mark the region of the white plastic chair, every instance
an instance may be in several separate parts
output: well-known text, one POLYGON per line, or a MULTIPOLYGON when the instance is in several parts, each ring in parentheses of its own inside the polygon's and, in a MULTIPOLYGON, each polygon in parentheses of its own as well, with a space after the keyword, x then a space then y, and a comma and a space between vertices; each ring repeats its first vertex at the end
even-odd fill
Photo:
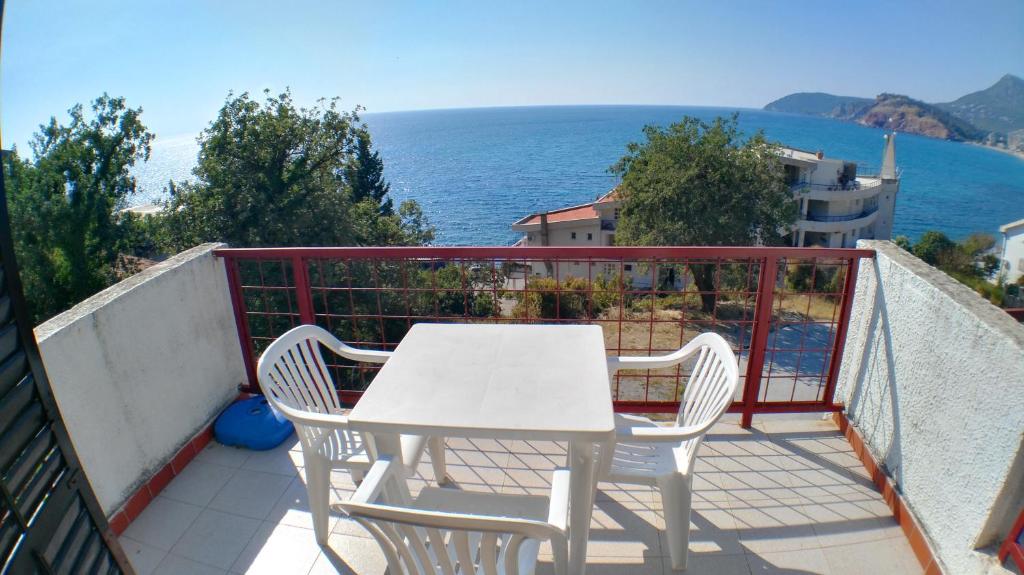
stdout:
MULTIPOLYGON (((330 473, 332 469, 348 469, 356 483, 360 482, 372 463, 361 435, 348 429, 348 417, 342 414, 342 407, 320 350, 321 345, 343 357, 360 362, 384 363, 393 353, 385 351, 358 350, 347 345, 322 328, 311 325, 300 325, 280 336, 262 354, 257 367, 259 385, 269 402, 294 424, 302 447, 309 503, 317 542, 325 546, 328 536, 330 473)), ((429 444, 432 462, 438 481, 445 481, 445 471, 443 438, 426 438, 404 434, 401 438, 403 461, 412 470, 418 465, 426 444, 429 444)))
POLYGON ((554 471, 550 496, 497 494, 427 487, 413 500, 396 505, 381 495, 402 492, 387 482, 404 482, 402 474, 390 457, 381 457, 374 465, 352 498, 337 505, 369 531, 379 544, 387 559, 389 575, 530 575, 534 572, 541 543, 550 540, 556 575, 566 575, 568 565, 567 518, 569 502, 569 469, 559 468, 554 471))
POLYGON ((693 470, 697 452, 706 433, 723 415, 733 400, 738 383, 738 362, 727 341, 717 334, 704 332, 672 354, 654 357, 614 357, 608 359, 609 373, 612 378, 619 369, 656 369, 674 366, 699 353, 685 389, 675 426, 660 426, 645 417, 616 414, 616 442, 610 463, 603 469, 602 480, 622 483, 652 485, 660 491, 673 569, 686 569, 693 470))

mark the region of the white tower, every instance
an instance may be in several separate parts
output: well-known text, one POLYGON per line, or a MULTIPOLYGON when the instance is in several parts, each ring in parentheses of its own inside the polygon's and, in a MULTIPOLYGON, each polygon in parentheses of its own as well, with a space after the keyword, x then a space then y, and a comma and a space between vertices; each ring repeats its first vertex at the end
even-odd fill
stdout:
POLYGON ((884 136, 886 141, 880 175, 882 188, 877 197, 878 205, 878 214, 874 226, 874 238, 879 239, 891 239, 896 198, 899 188, 899 173, 896 165, 895 154, 895 131, 884 136))

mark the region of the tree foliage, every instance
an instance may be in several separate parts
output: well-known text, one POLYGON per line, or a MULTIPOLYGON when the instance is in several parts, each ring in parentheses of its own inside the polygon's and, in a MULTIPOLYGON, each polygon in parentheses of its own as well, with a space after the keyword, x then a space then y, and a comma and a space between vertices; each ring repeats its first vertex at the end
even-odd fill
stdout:
POLYGON ((944 233, 936 231, 926 231, 912 248, 914 255, 931 265, 936 266, 939 262, 939 258, 945 256, 950 252, 956 248, 956 243, 947 237, 944 233))
POLYGON ((388 195, 390 191, 390 186, 385 180, 383 174, 383 162, 378 151, 373 150, 370 135, 364 128, 356 132, 355 154, 345 170, 345 179, 351 189, 354 201, 359 202, 368 198, 379 204, 381 214, 386 216, 393 213, 393 201, 388 195))
POLYGON ((129 108, 123 98, 114 98, 105 94, 92 102, 89 115, 81 104, 69 109, 70 121, 66 126, 52 117, 31 140, 32 160, 21 159, 16 150, 5 156, 4 167, 12 231, 22 279, 34 319, 40 321, 64 310, 116 281, 119 256, 133 252, 137 223, 134 218, 117 214, 135 192, 136 182, 129 170, 137 161, 148 159, 153 138, 141 121, 141 108, 129 108))
POLYGON ((199 137, 200 150, 194 182, 172 185, 163 218, 163 243, 175 251, 206 241, 223 241, 237 247, 271 246, 376 245, 404 245, 430 242, 434 235, 414 201, 402 204, 397 214, 393 213, 379 155, 373 152, 369 134, 359 122, 358 108, 350 112, 339 111, 337 99, 322 100, 312 108, 296 108, 288 91, 275 97, 266 92, 262 104, 245 93, 237 96, 230 95, 214 121, 199 137))
POLYGON ((528 279, 527 290, 515 293, 516 304, 512 312, 513 317, 533 319, 596 319, 606 310, 619 302, 623 291, 631 288, 630 283, 619 274, 609 278, 599 274, 591 283, 585 278, 569 276, 560 281, 550 277, 536 277, 528 279))
POLYGON ((959 243, 952 240, 940 231, 926 231, 912 247, 912 253, 926 262, 938 268, 971 288, 994 304, 1002 305, 1005 293, 1000 282, 994 283, 988 281, 995 276, 999 268, 999 260, 991 251, 995 244, 995 239, 989 234, 972 234, 959 243))
MULTIPOLYGON (((610 169, 623 177, 618 191, 623 203, 616 233, 616 243, 623 245, 778 245, 797 218, 797 205, 785 182, 776 147, 759 132, 747 139, 738 128, 737 115, 727 118, 717 118, 711 124, 689 116, 667 128, 648 126, 644 128, 645 142, 629 144, 626 155, 610 169)), ((693 264, 689 268, 702 295, 702 309, 712 311, 715 301, 715 270, 713 265, 693 264)))

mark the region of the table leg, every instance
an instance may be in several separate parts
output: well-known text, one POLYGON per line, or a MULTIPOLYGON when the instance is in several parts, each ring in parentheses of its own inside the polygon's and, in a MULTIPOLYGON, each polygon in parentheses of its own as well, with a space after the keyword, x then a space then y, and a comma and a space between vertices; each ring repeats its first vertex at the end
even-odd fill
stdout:
POLYGON ((382 456, 391 456, 393 461, 397 461, 403 464, 396 468, 391 482, 385 486, 385 495, 388 501, 396 505, 410 505, 412 500, 407 481, 409 474, 402 456, 401 442, 400 435, 396 433, 374 433, 370 435, 369 447, 372 459, 375 460, 382 456))
POLYGON ((450 480, 446 473, 445 446, 445 438, 438 436, 432 436, 428 438, 428 448, 430 455, 436 483, 440 486, 444 486, 449 484, 450 480))
POLYGON ((593 442, 575 441, 570 443, 569 453, 570 473, 570 491, 569 554, 569 574, 574 575, 581 575, 585 574, 587 547, 595 493, 595 473, 594 446, 593 442))

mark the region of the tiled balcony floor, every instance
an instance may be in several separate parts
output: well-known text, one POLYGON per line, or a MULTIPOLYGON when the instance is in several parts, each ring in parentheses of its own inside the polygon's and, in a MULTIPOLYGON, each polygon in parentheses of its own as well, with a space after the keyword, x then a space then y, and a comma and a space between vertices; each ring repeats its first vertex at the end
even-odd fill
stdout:
MULTIPOLYGON (((688 574, 885 574, 922 573, 909 545, 842 435, 828 422, 818 419, 757 417, 753 430, 742 430, 733 418, 716 426, 700 451, 695 481, 688 574)), ((302 457, 297 444, 292 440, 269 452, 248 452, 212 443, 160 494, 120 538, 139 574, 205 574, 242 573, 304 574, 339 573, 384 574, 384 559, 374 540, 356 524, 340 515, 332 515, 329 548, 321 549, 314 541, 302 475, 302 457)), ((590 537, 588 574, 670 574, 658 494, 648 488, 601 483, 599 487, 590 537)), ((464 489, 519 493, 546 489, 551 469, 564 461, 564 447, 554 443, 448 440, 448 474, 464 489)), ((347 498, 355 489, 347 473, 335 472, 333 498, 347 498)), ((422 463, 418 483, 432 481, 429 462, 422 463)), ((539 573, 551 573, 550 560, 540 563, 539 573)))

